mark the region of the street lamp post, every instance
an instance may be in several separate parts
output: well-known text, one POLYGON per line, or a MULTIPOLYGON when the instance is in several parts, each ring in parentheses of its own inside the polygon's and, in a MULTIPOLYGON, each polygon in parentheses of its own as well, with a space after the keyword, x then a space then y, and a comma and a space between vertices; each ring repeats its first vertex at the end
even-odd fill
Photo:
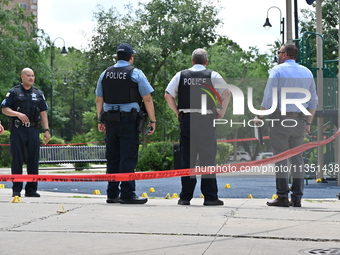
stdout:
MULTIPOLYGON (((75 111, 75 86, 73 83, 73 86, 67 87, 72 89, 72 110, 70 116, 72 119, 72 135, 75 135, 76 131, 75 133, 75 120, 76 116, 75 111)), ((68 86, 68 81, 66 76, 64 76, 64 86, 68 86)))
MULTIPOLYGON (((51 60, 50 64, 51 66, 51 71, 54 78, 53 68, 54 70, 54 61, 55 55, 54 48, 54 44, 57 39, 61 39, 63 41, 63 45, 62 49, 60 53, 64 56, 68 53, 65 46, 65 42, 63 38, 59 37, 55 38, 51 45, 51 60)), ((52 79, 50 88, 51 92, 50 105, 50 118, 49 123, 51 135, 53 134, 53 79, 52 79)))
POLYGON ((280 9, 278 7, 274 6, 270 7, 267 11, 267 17, 264 25, 262 26, 265 27, 267 29, 268 29, 273 26, 271 24, 269 21, 268 14, 270 9, 275 8, 277 8, 280 12, 280 34, 282 34, 282 40, 281 44, 284 44, 284 18, 282 17, 282 13, 280 9), (281 28, 282 26, 282 30, 281 28))

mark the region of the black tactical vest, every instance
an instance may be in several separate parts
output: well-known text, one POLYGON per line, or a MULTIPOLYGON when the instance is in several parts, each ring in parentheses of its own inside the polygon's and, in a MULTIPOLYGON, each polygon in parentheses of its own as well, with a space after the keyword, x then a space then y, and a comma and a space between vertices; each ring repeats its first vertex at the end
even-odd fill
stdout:
POLYGON ((29 90, 24 90, 21 84, 17 85, 13 88, 15 90, 16 94, 16 99, 18 99, 13 102, 12 110, 17 111, 23 113, 29 118, 30 122, 38 122, 40 119, 40 110, 39 108, 41 100, 42 93, 37 88, 33 87, 29 90))
POLYGON ((201 103, 202 94, 206 94, 207 100, 207 109, 213 110, 215 106, 214 100, 209 96, 211 95, 215 98, 214 94, 211 90, 212 87, 211 76, 212 71, 207 69, 200 71, 183 70, 181 73, 178 91, 178 109, 201 109, 202 106, 201 103), (206 91, 210 91, 210 95, 206 92, 206 91))
POLYGON ((126 66, 117 68, 112 66, 107 69, 102 80, 103 94, 104 102, 111 104, 122 104, 135 102, 140 103, 143 101, 139 93, 138 84, 131 80, 131 74, 134 67, 130 66, 126 66))

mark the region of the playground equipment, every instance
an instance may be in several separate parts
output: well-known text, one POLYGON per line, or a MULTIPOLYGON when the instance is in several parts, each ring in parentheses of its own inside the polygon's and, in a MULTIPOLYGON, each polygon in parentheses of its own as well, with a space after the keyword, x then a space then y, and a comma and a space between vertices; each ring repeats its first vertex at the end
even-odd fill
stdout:
MULTIPOLYGON (((337 71, 338 65, 338 60, 324 60, 324 38, 321 34, 313 32, 304 32, 300 41, 299 53, 300 57, 300 64, 306 66, 313 74, 314 78, 317 78, 317 74, 319 69, 316 65, 316 45, 315 41, 316 37, 320 37, 322 42, 322 53, 323 95, 323 105, 317 110, 315 115, 317 118, 322 117, 324 121, 322 133, 324 138, 328 138, 336 132, 339 127, 337 127, 338 123, 338 104, 337 100, 338 86, 337 71)), ((326 174, 331 178, 337 178, 337 172, 334 166, 339 165, 335 161, 335 140, 325 146, 323 150, 324 160, 324 166, 319 166, 320 170, 325 170, 326 174)), ((319 164, 316 162, 317 156, 315 150, 309 150, 304 153, 305 164, 319 164)), ((307 138, 312 141, 316 139, 317 130, 313 130, 312 134, 307 138)))

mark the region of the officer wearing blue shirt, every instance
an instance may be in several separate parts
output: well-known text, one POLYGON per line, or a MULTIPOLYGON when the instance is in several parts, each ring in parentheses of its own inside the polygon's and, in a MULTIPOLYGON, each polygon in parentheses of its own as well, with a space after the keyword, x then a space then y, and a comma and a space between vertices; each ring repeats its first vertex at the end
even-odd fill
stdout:
MULTIPOLYGON (((311 124, 316 110, 318 101, 314 79, 310 70, 303 66, 296 63, 295 60, 299 51, 296 46, 291 44, 284 44, 278 52, 278 60, 279 64, 272 69, 265 89, 263 100, 261 106, 261 110, 267 110, 272 107, 273 99, 273 88, 277 88, 277 93, 278 103, 276 111, 268 117, 278 120, 271 124, 269 134, 271 146, 275 155, 296 147, 302 145, 305 134, 309 133, 311 124), (311 97, 308 102, 302 103, 300 107, 293 103, 305 98, 305 94, 300 92, 281 93, 283 88, 293 91, 296 89, 304 89, 310 92, 311 97), (288 99, 290 103, 284 103, 281 99, 285 100, 288 99)), ((267 206, 278 206, 289 207, 287 206, 301 207, 301 199, 303 195, 304 183, 304 164, 301 153, 290 158, 291 166, 288 167, 287 159, 275 163, 276 181, 276 186, 278 198, 272 201, 267 202, 267 206), (292 184, 290 189, 288 185, 288 181, 289 169, 292 175, 292 184), (292 193, 290 202, 288 197, 290 191, 292 193)))
MULTIPOLYGON (((42 124, 44 129, 44 144, 47 144, 50 138, 47 111, 48 107, 42 92, 33 86, 35 79, 33 70, 29 68, 22 69, 21 75, 22 83, 19 84, 13 87, 7 94, 1 105, 3 113, 9 117, 11 135, 10 136, 10 140, 12 159, 11 170, 13 174, 22 174, 22 167, 24 160, 27 165, 27 174, 38 174, 38 167, 40 147, 40 141, 39 137, 40 129, 40 124, 42 124)), ((28 182, 25 186, 25 197, 41 197, 37 192, 37 182, 28 182)), ((23 186, 23 182, 13 182, 13 196, 19 196, 23 186)))
MULTIPOLYGON (((141 117, 141 103, 143 102, 150 121, 148 125, 150 129, 149 135, 153 134, 156 128, 156 123, 154 107, 151 94, 154 90, 141 70, 133 67, 134 57, 135 52, 130 44, 124 43, 119 45, 117 49, 116 64, 108 68, 101 74, 97 83, 96 94, 96 107, 98 118, 98 131, 106 133, 106 143, 107 173, 133 173, 138 159, 139 137, 138 127, 141 117)), ((126 181, 122 182, 108 182, 106 203, 139 204, 143 204, 147 202, 147 198, 140 198, 135 193, 135 181, 126 181)))

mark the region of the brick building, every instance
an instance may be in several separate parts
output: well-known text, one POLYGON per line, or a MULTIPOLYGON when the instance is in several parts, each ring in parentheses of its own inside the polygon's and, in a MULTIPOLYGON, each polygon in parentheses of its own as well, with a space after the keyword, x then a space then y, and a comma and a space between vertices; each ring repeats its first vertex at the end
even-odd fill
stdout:
POLYGON ((32 13, 35 17, 34 22, 35 20, 35 25, 37 28, 38 20, 38 0, 10 0, 9 3, 8 8, 10 8, 14 7, 15 4, 19 4, 19 6, 26 10, 29 13, 27 14, 32 13))

